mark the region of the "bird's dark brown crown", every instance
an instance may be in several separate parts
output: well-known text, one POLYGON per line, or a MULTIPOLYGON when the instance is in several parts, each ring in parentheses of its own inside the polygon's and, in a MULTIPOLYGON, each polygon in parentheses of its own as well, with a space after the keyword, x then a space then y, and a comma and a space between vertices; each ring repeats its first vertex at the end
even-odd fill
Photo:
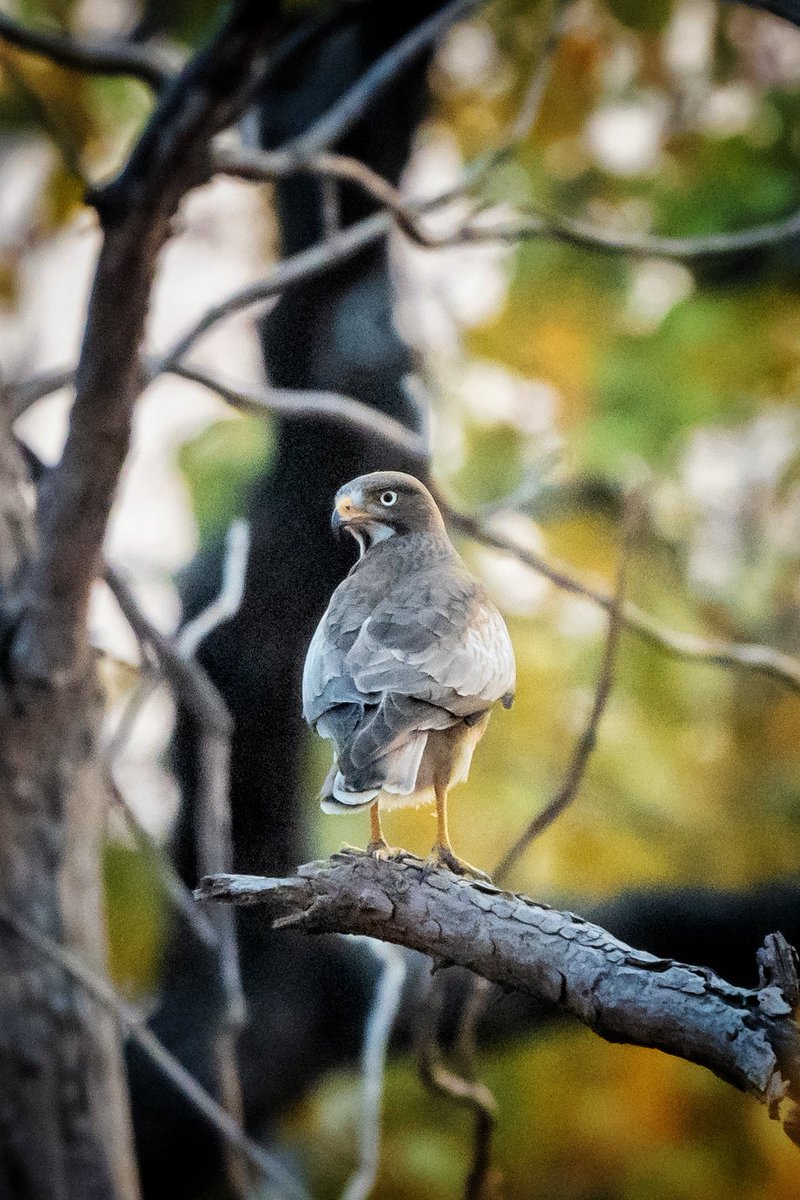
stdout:
POLYGON ((334 516, 335 523, 343 527, 352 526, 354 530, 374 526, 385 526, 397 535, 424 533, 446 536, 444 522, 434 499, 429 490, 416 477, 400 472, 383 471, 362 475, 344 485, 336 494, 334 516))

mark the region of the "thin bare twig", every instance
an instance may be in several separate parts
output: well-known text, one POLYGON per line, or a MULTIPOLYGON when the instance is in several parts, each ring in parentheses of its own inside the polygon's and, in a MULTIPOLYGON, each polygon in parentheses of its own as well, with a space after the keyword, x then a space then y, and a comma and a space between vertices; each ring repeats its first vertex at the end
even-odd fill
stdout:
MULTIPOLYGON (((532 842, 546 830, 577 797, 596 741, 598 727, 613 685, 614 668, 622 627, 622 611, 628 560, 632 501, 628 502, 616 586, 611 606, 600 672, 593 702, 586 724, 577 742, 560 787, 547 805, 531 819, 527 826, 505 853, 491 874, 499 885, 506 881, 509 872, 532 842)), ((461 1062, 461 1077, 449 1073, 439 1085, 440 1090, 449 1091, 455 1079, 475 1090, 473 1104, 476 1113, 472 1166, 466 1185, 465 1200, 479 1200, 484 1194, 491 1161, 491 1141, 495 1118, 494 1107, 485 1105, 486 1085, 476 1084, 476 1032, 489 992, 486 980, 474 975, 467 988, 458 1022, 457 1045, 461 1062)))
MULTIPOLYGON (((233 314, 255 306, 277 296, 287 288, 307 281, 350 259, 385 236, 391 227, 390 217, 381 212, 351 226, 341 233, 279 262, 264 279, 238 290, 207 310, 162 356, 148 360, 144 366, 145 381, 150 381, 162 373, 174 370, 195 343, 217 323, 233 314)), ((8 399, 15 419, 35 403, 53 392, 75 383, 75 367, 66 367, 46 372, 8 388, 8 399)))
MULTIPOLYGON (((277 390, 262 393, 230 387, 209 374, 196 368, 170 367, 170 371, 209 387, 238 408, 253 412, 266 410, 303 419, 321 415, 364 433, 384 438, 426 465, 427 453, 423 440, 400 423, 358 401, 332 393, 311 393, 277 390)), ((768 676, 800 693, 800 662, 788 654, 760 644, 735 643, 670 629, 631 602, 625 602, 622 614, 623 623, 629 631, 681 660, 751 671, 768 676)), ((437 492, 437 501, 449 526, 481 544, 507 553, 546 577, 561 589, 587 599, 609 612, 613 606, 615 597, 581 580, 564 564, 554 562, 498 533, 477 517, 456 510, 437 492)))
MULTIPOLYGON (((198 763, 195 802, 195 839, 198 868, 201 877, 208 869, 208 865, 234 861, 229 793, 231 768, 231 737, 215 729, 201 726, 198 732, 198 763)), ((224 1108, 241 1127, 244 1115, 243 1098, 238 1066, 239 1037, 247 1019, 247 1009, 242 982, 235 915, 231 913, 214 921, 218 947, 218 962, 223 1001, 220 1025, 215 1029, 213 1044, 217 1081, 224 1108)), ((227 1152, 228 1174, 238 1195, 243 1198, 248 1194, 247 1179, 240 1157, 235 1153, 227 1152)))
POLYGON ((800 230, 800 212, 794 212, 777 221, 736 231, 692 237, 673 237, 650 234, 644 235, 612 231, 570 216, 527 206, 518 217, 492 224, 482 220, 467 224, 436 244, 443 245, 482 242, 517 242, 543 237, 595 252, 660 258, 690 262, 711 257, 718 257, 776 245, 797 235, 800 230))
POLYGON ((164 675, 186 708, 203 727, 211 728, 224 735, 231 733, 231 719, 226 706, 215 686, 200 665, 183 657, 171 639, 156 628, 141 610, 128 583, 115 568, 105 565, 104 577, 126 620, 137 637, 147 646, 151 648, 164 675))
POLYGON ((209 309, 162 357, 152 368, 151 377, 179 362, 198 339, 219 321, 234 313, 262 302, 277 295, 288 287, 308 281, 353 257, 367 247, 386 235, 390 227, 389 217, 379 213, 355 224, 334 237, 316 244, 278 263, 264 279, 239 290, 209 309))
POLYGON ((44 957, 64 970, 93 999, 111 1013, 147 1057, 187 1101, 226 1141, 237 1149, 264 1179, 278 1188, 283 1196, 301 1200, 311 1200, 304 1188, 281 1164, 247 1136, 241 1127, 197 1081, 154 1035, 139 1012, 120 997, 110 984, 92 971, 75 956, 17 914, 2 908, 0 918, 21 939, 44 957))
POLYGON ((413 29, 379 58, 343 96, 302 134, 285 144, 282 149, 302 158, 334 145, 363 117, 368 108, 384 90, 396 80, 408 66, 433 44, 451 26, 479 7, 483 0, 452 0, 449 4, 413 29))
MULTIPOLYGON (((198 642, 189 639, 184 650, 154 627, 141 611, 127 583, 112 568, 106 568, 106 580, 128 622, 142 643, 154 653, 160 668, 181 701, 197 722, 199 750, 197 793, 196 840, 199 875, 221 870, 232 863, 233 854, 229 795, 232 724, 228 710, 214 685, 198 662, 189 656, 198 642)), ((237 1067, 237 1042, 246 1018, 246 1007, 241 978, 235 914, 221 913, 213 922, 221 987, 224 1000, 221 1027, 216 1031, 214 1043, 217 1082, 225 1111, 240 1125, 243 1117, 243 1103, 237 1067)), ((248 1188, 243 1163, 237 1154, 228 1152, 227 1157, 228 1174, 235 1191, 243 1196, 248 1188)), ((242 573, 247 562, 245 549, 242 573)), ((228 566, 224 575, 232 574, 228 566)))
POLYGON ((0 14, 0 39, 27 53, 47 58, 58 65, 84 73, 137 78, 155 90, 161 90, 176 68, 173 57, 155 46, 132 43, 123 39, 115 39, 93 42, 79 41, 69 36, 30 29, 5 14, 0 14))
POLYGON ((12 419, 15 420, 40 400, 63 388, 75 383, 75 366, 54 369, 35 375, 8 388, 8 401, 11 407, 12 419))
MULTIPOLYGON (((630 536, 629 529, 632 518, 627 513, 623 525, 623 536, 615 589, 608 612, 608 625, 600 671, 593 702, 586 724, 577 742, 560 787, 545 807, 531 819, 527 826, 505 853, 493 872, 493 876, 500 883, 504 883, 510 871, 533 841, 555 821, 577 797, 587 769, 590 757, 596 745, 597 731, 613 685, 615 664, 623 623, 624 601, 630 536)), ((629 500, 627 507, 631 511, 636 500, 629 500)))
MULTIPOLYGON (((459 1074, 446 1070, 438 1063, 433 1071, 430 1059, 430 1047, 423 1041, 429 1060, 422 1059, 422 1076, 441 1092, 470 1106, 475 1114, 472 1162, 465 1189, 465 1200, 480 1200, 484 1196, 491 1162, 491 1144, 496 1110, 488 1086, 476 1080, 476 1032, 489 992, 487 981, 474 975, 467 988, 458 1022, 456 1048, 459 1060, 459 1074)), ((593 704, 585 727, 577 743, 561 785, 549 803, 530 822, 499 862, 492 875, 498 884, 504 883, 508 873, 534 839, 542 833, 576 798, 596 741, 597 729, 612 687, 614 667, 622 625, 621 619, 627 564, 628 536, 623 538, 615 592, 611 609, 601 668, 593 704)), ((430 1006, 442 1003, 434 980, 424 1016, 429 1041, 434 1024, 430 1006)))
MULTIPOLYGON (((486 980, 473 976, 462 1011, 454 1057, 455 1070, 448 1069, 443 1060, 439 1036, 440 1017, 444 991, 440 977, 434 977, 423 1001, 417 1027, 417 1058, 420 1077, 428 1089, 458 1104, 469 1108, 474 1117, 471 1161, 464 1185, 464 1200, 482 1200, 491 1161, 491 1144, 496 1116, 496 1102, 490 1088, 477 1078, 475 1040, 478 1022, 489 985, 486 980)), ((544 45, 513 123, 501 143, 463 175, 465 187, 503 161, 532 130, 538 118, 554 55, 561 34, 566 6, 561 0, 554 0, 544 45)), ((401 228, 411 235, 408 226, 401 223, 407 209, 400 196, 390 194, 382 200, 401 228)), ((411 229, 419 233, 419 223, 415 220, 411 229)))
MULTIPOLYGON (((358 185, 378 203, 383 210, 354 224, 333 236, 278 263, 265 279, 238 290, 210 308, 165 354, 146 363, 146 375, 149 380, 177 365, 199 339, 225 318, 275 297, 289 287, 302 284, 330 270, 387 236, 393 222, 417 244, 432 249, 491 240, 520 240, 525 236, 548 236, 592 251, 672 258, 686 261, 770 245, 800 232, 800 214, 793 214, 780 222, 727 234, 710 235, 700 238, 671 238, 615 234, 558 214, 531 217, 517 226, 469 222, 448 234, 431 234, 420 220, 420 215, 464 195, 466 181, 424 201, 406 202, 396 188, 364 164, 344 156, 328 155, 306 162, 292 162, 280 152, 218 148, 213 158, 219 170, 253 180, 284 178, 296 173, 327 174, 358 185)), ((75 368, 65 367, 47 372, 7 388, 15 419, 40 399, 75 382, 75 368)))
POLYGON ((386 1054, 388 1043, 399 1005, 407 971, 407 957, 402 951, 384 942, 367 939, 367 945, 383 965, 365 1029, 362 1051, 362 1108, 359 1126, 359 1166, 349 1180, 342 1194, 342 1200, 366 1200, 375 1185, 379 1163, 381 1115, 386 1054))
POLYGON ((316 420, 323 418, 346 429, 381 440, 426 467, 429 457, 425 440, 394 418, 349 397, 335 393, 272 388, 257 391, 252 388, 245 389, 221 382, 217 377, 198 368, 175 365, 167 368, 170 373, 195 382, 213 391, 238 410, 259 415, 272 414, 285 418, 300 420, 316 420))
MULTIPOLYGON (((324 180, 346 182, 355 185, 394 218, 395 224, 415 242, 426 247, 436 247, 447 243, 442 239, 427 232, 412 204, 405 200, 400 191, 386 179, 360 160, 344 155, 329 153, 320 153, 300 159, 285 151, 265 151, 250 147, 232 148, 226 146, 215 149, 212 161, 215 171, 253 182, 272 182, 292 178, 298 175, 312 175, 324 180)), ((333 239, 330 235, 325 239, 328 243, 333 239)))
MULTIPOLYGON (((283 151, 262 151, 252 148, 220 147, 214 151, 213 164, 216 171, 255 182, 276 181, 302 174, 349 183, 356 186, 392 217, 395 226, 417 245, 431 250, 485 242, 520 242, 535 238, 545 238, 594 252, 669 259, 688 262, 749 251, 782 242, 800 233, 800 213, 796 212, 776 222, 737 231, 693 237, 673 237, 616 232, 563 214, 528 207, 515 217, 492 223, 484 215, 462 221, 456 229, 442 233, 431 232, 420 215, 467 193, 467 174, 461 186, 421 203, 407 200, 394 185, 358 159, 331 153, 321 153, 300 159, 283 151)), ((493 162, 508 152, 507 145, 490 155, 493 162)))
POLYGON ((112 763, 118 758, 128 743, 138 718, 147 701, 162 683, 159 673, 156 669, 141 670, 139 679, 130 693, 119 720, 105 747, 106 758, 112 763))
POLYGON ((459 1065, 459 1072, 449 1069, 443 1060, 439 1037, 439 1031, 444 990, 439 978, 435 976, 432 980, 422 1007, 416 1033, 416 1042, 418 1069, 423 1083, 433 1092, 468 1109, 474 1114, 475 1124, 472 1145, 472 1159, 465 1183, 464 1200, 482 1200, 486 1177, 490 1164, 490 1149, 496 1114, 496 1101, 489 1087, 475 1078, 472 1069, 472 1063, 463 1061, 459 1065))
MULTIPOLYGON (((233 848, 229 791, 230 785, 231 727, 223 731, 202 722, 199 729, 200 753, 197 794, 197 851, 199 872, 204 875, 212 863, 232 862, 233 848)), ((202 640, 215 628, 237 612, 242 600, 250 548, 249 526, 244 520, 233 522, 228 532, 220 595, 212 604, 184 628, 177 641, 177 652, 191 670, 210 680, 194 655, 202 640)), ((230 919, 217 923, 222 981, 226 1002, 226 1035, 234 1040, 244 1025, 246 1015, 240 968, 235 920, 230 919)))
MULTIPOLYGON (((201 875, 219 869, 219 864, 233 862, 233 845, 230 797, 231 753, 231 729, 223 731, 201 723, 198 731, 199 763, 195 801, 196 809, 196 839, 198 870, 201 875)), ((222 1025, 215 1038, 217 1075, 227 1110, 241 1123, 243 1116, 243 1100, 237 1067, 238 1039, 246 1020, 246 1003, 243 991, 235 915, 214 922, 218 941, 220 974, 225 1005, 222 1025)), ((232 523, 227 538, 220 597, 183 630, 177 641, 178 654, 197 672, 205 673, 194 655, 202 639, 214 628, 237 612, 243 596, 250 545, 249 527, 244 520, 232 523)), ((235 1159, 229 1159, 229 1172, 237 1180, 241 1194, 246 1193, 246 1179, 242 1178, 241 1165, 235 1159)))
MULTIPOLYGON (((263 393, 231 387, 198 368, 170 365, 167 370, 211 389, 234 406, 244 411, 257 412, 269 411, 303 419, 321 415, 363 433, 385 438, 411 456, 418 456, 423 465, 427 461, 424 441, 400 423, 356 400, 333 393, 308 393, 279 389, 263 393)), ((623 607, 623 622, 628 631, 681 661, 746 671, 766 676, 800 694, 800 662, 792 656, 768 646, 755 643, 737 643, 671 629, 628 600, 623 607)), ((449 526, 478 543, 509 555, 548 579, 560 589, 586 599, 609 612, 613 604, 613 595, 577 577, 570 567, 520 545, 510 537, 498 533, 478 517, 455 509, 436 491, 437 501, 449 526)))
MULTIPOLYGON (((423 1080, 441 1093, 470 1106, 475 1114, 471 1168, 465 1184, 465 1200, 480 1200, 485 1194, 491 1162, 491 1142, 495 1121, 495 1104, 490 1088, 477 1080, 476 1055, 477 1028, 489 991, 486 980, 474 975, 467 988, 458 1021, 456 1039, 459 1073, 447 1070, 433 1054, 438 1025, 437 1008, 442 1002, 441 989, 434 980, 423 1009, 420 1068, 423 1080)), ((626 511, 616 588, 612 601, 602 663, 594 700, 585 728, 576 746, 561 786, 548 805, 534 817, 502 858, 493 872, 493 878, 499 883, 505 882, 508 872, 527 848, 576 798, 595 744, 598 725, 612 687, 614 666, 622 625, 622 614, 633 502, 629 501, 626 511)))
POLYGON ((218 945, 218 939, 212 924, 194 902, 190 891, 179 876, 164 849, 143 825, 114 780, 111 784, 112 797, 122 813, 140 852, 154 864, 160 883, 172 904, 201 943, 213 951, 218 945))
POLYGON ((182 659, 193 659, 201 643, 212 630, 239 612, 243 596, 250 550, 250 526, 246 520, 240 519, 231 523, 226 536, 226 547, 222 567, 222 581, 219 593, 209 605, 184 625, 177 635, 177 650, 182 659))
MULTIPOLYGON (((622 619, 626 628, 644 640, 683 661, 751 671, 774 679, 800 694, 800 661, 789 655, 764 645, 745 643, 734 643, 670 629, 630 601, 623 605, 622 619)), ((454 510, 441 500, 440 505, 450 526, 483 545, 510 555, 547 578, 562 590, 585 598, 607 611, 613 606, 613 596, 581 580, 566 566, 520 545, 511 538, 497 533, 473 516, 454 510)))
MULTIPOLYGON (((231 718, 223 699, 199 662, 192 655, 197 639, 188 639, 184 649, 158 630, 141 611, 128 584, 113 568, 106 567, 105 578, 123 614, 136 635, 154 652, 160 668, 181 702, 197 723, 200 742, 200 781, 198 785, 198 858, 200 874, 222 869, 221 864, 231 862, 232 855, 228 798, 230 741, 232 730, 231 718)), ((226 994, 229 1023, 240 1028, 244 1018, 244 1006, 233 923, 230 919, 217 928, 221 957, 220 965, 226 994)))

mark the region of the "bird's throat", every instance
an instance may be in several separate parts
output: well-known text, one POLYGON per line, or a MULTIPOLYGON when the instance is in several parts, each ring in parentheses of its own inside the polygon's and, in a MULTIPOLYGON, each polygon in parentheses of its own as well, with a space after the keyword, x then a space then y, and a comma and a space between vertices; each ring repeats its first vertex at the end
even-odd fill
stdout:
POLYGON ((395 534, 395 530, 390 526, 379 522, 370 522, 359 527, 349 526, 348 530, 357 542, 359 546, 359 561, 370 547, 391 537, 395 534))

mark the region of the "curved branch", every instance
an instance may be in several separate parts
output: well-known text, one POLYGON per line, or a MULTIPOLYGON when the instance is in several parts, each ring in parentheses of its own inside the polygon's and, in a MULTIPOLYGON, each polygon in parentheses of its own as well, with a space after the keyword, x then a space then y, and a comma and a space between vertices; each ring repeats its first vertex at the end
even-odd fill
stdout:
MULTIPOLYGON (((360 161, 343 155, 323 154, 301 161, 286 153, 216 147, 212 154, 212 169, 257 183, 306 174, 347 181, 359 187, 378 204, 382 210, 358 222, 343 231, 277 263, 266 278, 242 288, 206 310, 202 317, 159 359, 147 364, 151 376, 170 369, 219 321, 277 296, 288 287, 304 283, 349 259, 389 234, 392 222, 416 244, 431 250, 483 241, 518 240, 535 236, 547 237, 601 253, 626 253, 686 261, 767 247, 800 233, 800 213, 772 224, 698 238, 643 237, 611 233, 563 215, 531 216, 516 225, 492 226, 468 223, 456 231, 440 235, 427 230, 421 217, 464 194, 467 183, 420 202, 406 201, 395 187, 360 161)), ((75 381, 75 368, 66 367, 49 371, 6 388, 15 419, 38 401, 75 381)))
POLYGON ((707 1067, 725 1081, 769 1106, 771 1116, 778 1117, 782 1099, 800 1097, 800 1031, 792 1013, 798 985, 789 947, 775 934, 760 953, 761 987, 752 990, 733 986, 706 968, 679 963, 630 948, 596 925, 484 883, 470 882, 404 853, 386 863, 361 852, 349 852, 300 867, 296 876, 284 879, 229 875, 207 877, 194 894, 200 899, 261 906, 274 928, 289 927, 307 933, 360 933, 425 953, 442 965, 461 965, 507 989, 520 991, 577 1019, 607 1040, 654 1048, 707 1067))
POLYGON ((126 76, 137 78, 155 90, 160 90, 170 78, 174 67, 171 57, 156 47, 137 44, 120 39, 92 43, 78 41, 68 36, 48 33, 27 28, 5 14, 0 13, 0 39, 27 53, 46 58, 58 65, 85 73, 112 76, 126 76))
POLYGON ((418 246, 432 250, 484 242, 520 242, 536 238, 546 238, 582 249, 604 254, 654 257, 686 262, 743 253, 779 244, 800 234, 800 212, 793 212, 780 220, 739 230, 694 237, 631 234, 601 227, 564 214, 528 206, 516 216, 493 224, 482 218, 465 220, 458 228, 444 233, 431 232, 424 223, 423 214, 468 193, 473 181, 467 170, 461 182, 446 193, 421 202, 408 200, 393 184, 360 160, 346 155, 322 152, 302 157, 285 150, 265 151, 247 147, 216 146, 211 160, 214 171, 252 182, 271 182, 305 174, 355 185, 391 217, 399 230, 418 246))
MULTIPOLYGON (((203 336, 221 320, 277 296, 288 287, 303 283, 350 259, 388 234, 391 224, 389 215, 378 213, 351 226, 346 230, 276 263, 265 278, 236 291, 208 309, 164 354, 145 363, 143 368, 149 380, 166 371, 175 372, 176 365, 203 336)), ((76 367, 64 367, 48 371, 6 388, 14 420, 35 403, 56 391, 75 384, 76 367)))
POLYGON ((195 343, 220 320, 276 296, 288 287, 306 282, 350 259, 386 235, 390 228, 390 218, 382 213, 378 213, 275 264, 265 278, 238 290, 219 303, 210 307, 203 315, 150 369, 152 376, 165 370, 181 359, 195 343))
MULTIPOLYGON (((684 661, 752 671, 772 678, 800 694, 800 660, 771 647, 752 643, 738 643, 704 637, 672 629, 662 624, 632 602, 625 602, 622 612, 622 622, 628 630, 653 645, 684 661)), ((448 524, 468 537, 486 546, 510 555, 547 578, 562 590, 581 596, 610 612, 614 602, 613 596, 581 580, 564 564, 552 561, 505 536, 496 533, 475 517, 453 510, 437 493, 437 501, 448 524)))
POLYGON ((272 388, 260 390, 239 387, 225 383, 202 369, 175 364, 168 367, 168 373, 198 384, 214 392, 237 410, 262 416, 272 414, 291 420, 315 420, 324 419, 346 430, 379 440, 418 462, 421 468, 427 468, 429 456, 425 440, 395 418, 371 408, 353 398, 332 392, 272 388))
POLYGON ((62 459, 42 480, 37 513, 41 550, 24 575, 22 610, 8 650, 8 661, 19 680, 48 685, 69 679, 86 658, 86 614, 91 586, 97 572, 107 521, 130 440, 133 409, 142 384, 140 352, 158 256, 171 231, 172 219, 183 197, 205 176, 211 139, 240 114, 264 55, 274 3, 235 0, 216 35, 165 91, 120 175, 93 196, 104 235, 92 290, 76 380, 76 395, 62 459))
POLYGON ((489 241, 516 242, 538 237, 545 237, 579 248, 601 253, 654 257, 689 262, 700 259, 742 253, 777 245, 800 234, 800 212, 794 212, 774 222, 733 231, 693 237, 665 236, 654 234, 640 235, 612 231, 567 215, 527 206, 517 218, 493 225, 488 223, 471 222, 436 245, 460 244, 489 241))

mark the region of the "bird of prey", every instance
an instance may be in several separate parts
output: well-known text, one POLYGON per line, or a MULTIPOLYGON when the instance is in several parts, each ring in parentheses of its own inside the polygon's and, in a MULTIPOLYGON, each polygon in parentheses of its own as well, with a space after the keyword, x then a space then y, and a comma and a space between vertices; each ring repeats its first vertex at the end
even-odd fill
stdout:
POLYGON ((369 807, 371 812, 370 852, 383 859, 392 853, 382 834, 380 810, 436 802, 437 838, 429 860, 462 874, 481 874, 454 855, 448 834, 447 795, 451 786, 466 779, 475 746, 485 731, 492 708, 498 701, 510 708, 515 688, 515 658, 505 622, 482 585, 469 572, 448 538, 441 514, 429 490, 413 476, 397 472, 378 472, 361 476, 341 488, 335 497, 332 527, 350 532, 359 545, 360 557, 334 592, 308 649, 303 676, 303 711, 306 721, 333 744, 333 765, 321 793, 321 809, 334 814, 369 807))

